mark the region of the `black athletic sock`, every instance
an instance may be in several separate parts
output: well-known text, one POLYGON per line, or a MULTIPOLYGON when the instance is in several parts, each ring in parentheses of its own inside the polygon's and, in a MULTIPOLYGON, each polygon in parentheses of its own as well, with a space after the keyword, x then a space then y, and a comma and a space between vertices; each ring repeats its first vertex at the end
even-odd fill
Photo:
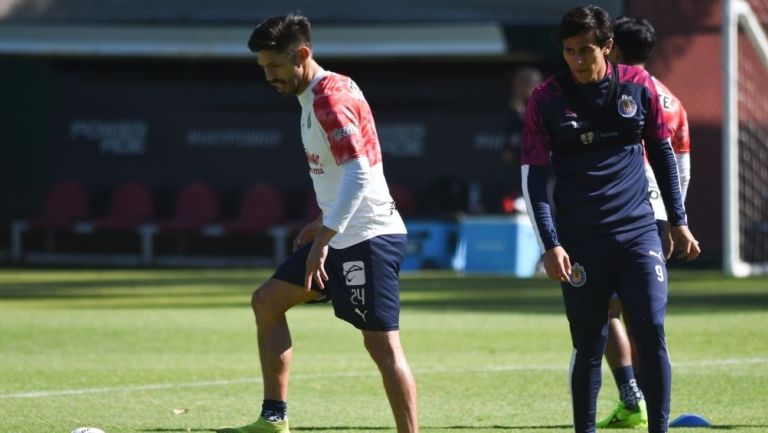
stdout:
POLYGON ((264 400, 262 406, 261 417, 262 417, 269 421, 279 421, 285 419, 287 415, 287 402, 278 400, 264 400))
POLYGON ((633 410, 637 409, 639 401, 643 400, 643 395, 634 376, 633 368, 630 366, 625 366, 612 371, 619 391, 620 399, 628 409, 633 410))

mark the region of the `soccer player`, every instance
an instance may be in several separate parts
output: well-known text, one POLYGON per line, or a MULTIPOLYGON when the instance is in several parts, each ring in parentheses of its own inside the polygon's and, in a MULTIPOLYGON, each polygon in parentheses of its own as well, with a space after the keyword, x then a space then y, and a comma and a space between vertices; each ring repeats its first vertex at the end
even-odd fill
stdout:
MULTIPOLYGON (((633 348, 634 344, 622 324, 621 317, 622 303, 615 294, 610 300, 608 334, 605 357, 611 369, 619 391, 620 401, 612 413, 598 423, 598 427, 611 428, 629 428, 641 426, 648 421, 642 394, 638 387, 633 366, 637 367, 637 353, 633 348)), ((613 21, 614 31, 614 44, 609 56, 610 61, 644 68, 653 50, 656 38, 653 26, 645 19, 625 17, 619 17, 613 21)), ((676 160, 682 198, 684 203, 690 178, 690 142, 686 112, 678 99, 657 78, 651 77, 656 88, 676 160)), ((646 158, 645 163, 646 176, 649 182, 649 195, 666 257, 671 250, 671 240, 668 227, 667 216, 656 179, 646 158)))
POLYGON ((601 381, 601 364, 607 337, 607 312, 610 296, 616 290, 629 314, 643 372, 641 382, 648 408, 648 431, 652 433, 668 432, 671 372, 664 334, 664 320, 667 297, 667 277, 661 245, 648 195, 643 159, 646 152, 656 177, 671 225, 670 232, 681 257, 692 260, 701 253, 698 244, 688 228, 679 185, 676 165, 655 87, 649 75, 644 69, 607 62, 607 56, 613 45, 611 19, 603 9, 591 5, 571 9, 562 18, 557 34, 568 69, 547 80, 533 92, 527 111, 521 158, 523 189, 532 221, 544 253, 542 259, 548 277, 560 281, 574 350, 571 362, 570 377, 574 425, 576 433, 595 432, 596 403, 601 381), (548 198, 547 180, 553 173, 552 203, 548 198))
POLYGON ((305 16, 291 14, 266 19, 255 28, 248 43, 250 50, 255 53, 268 81, 282 95, 297 97, 301 110, 301 135, 309 169, 321 215, 301 230, 294 242, 294 252, 252 296, 252 308, 255 315, 264 391, 261 415, 255 423, 243 427, 219 429, 225 433, 264 433, 289 432, 286 403, 292 351, 291 339, 285 313, 293 306, 326 297, 332 301, 335 315, 361 330, 365 347, 377 364, 399 433, 418 432, 416 386, 399 338, 399 270, 406 246, 406 229, 390 195, 383 173, 381 151, 370 107, 357 85, 348 77, 325 70, 313 59, 309 20, 305 16))

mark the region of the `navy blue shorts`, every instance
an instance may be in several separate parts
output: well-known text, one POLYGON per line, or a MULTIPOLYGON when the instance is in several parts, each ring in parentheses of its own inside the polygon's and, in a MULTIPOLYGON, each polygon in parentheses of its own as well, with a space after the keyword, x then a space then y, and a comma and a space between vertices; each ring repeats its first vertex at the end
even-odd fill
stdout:
MULTIPOLYGON (((329 278, 325 283, 325 290, 319 290, 313 281, 313 289, 322 293, 331 300, 336 316, 361 330, 382 331, 399 330, 399 275, 400 265, 404 257, 407 237, 403 234, 378 236, 343 249, 330 248, 325 263, 325 270, 329 278)), ((306 260, 312 245, 307 244, 292 254, 276 271, 272 278, 300 286, 304 285, 306 269, 306 260)))

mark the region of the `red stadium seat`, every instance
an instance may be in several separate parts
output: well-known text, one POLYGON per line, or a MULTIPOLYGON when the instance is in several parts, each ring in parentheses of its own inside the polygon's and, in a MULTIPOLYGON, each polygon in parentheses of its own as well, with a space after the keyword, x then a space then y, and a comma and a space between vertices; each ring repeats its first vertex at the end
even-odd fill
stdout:
POLYGON ((271 185, 264 183, 257 183, 250 186, 245 192, 241 201, 238 215, 234 219, 215 224, 210 224, 203 229, 204 235, 213 237, 242 234, 267 234, 272 237, 274 244, 274 257, 275 263, 280 263, 285 259, 287 252, 287 239, 290 233, 290 228, 279 224, 283 222, 285 213, 284 202, 279 192, 271 185))
POLYGON ((142 241, 142 262, 145 267, 154 264, 154 239, 157 234, 172 233, 177 234, 177 251, 183 255, 186 251, 186 238, 187 234, 199 233, 207 226, 215 221, 219 215, 219 208, 218 195, 210 185, 202 181, 195 181, 184 187, 178 194, 173 215, 154 224, 143 224, 138 228, 142 241))
POLYGON ((129 230, 137 228, 140 224, 148 222, 153 219, 155 214, 153 196, 147 187, 141 181, 133 180, 121 184, 115 191, 112 198, 109 214, 105 217, 92 220, 80 225, 81 231, 104 230, 129 230))
POLYGON ((285 212, 284 205, 281 195, 275 188, 268 184, 262 183, 258 183, 250 186, 246 191, 241 201, 239 213, 236 219, 226 221, 221 224, 223 228, 226 232, 238 233, 249 232, 263 232, 273 225, 280 223, 283 220, 285 212))
POLYGON ((207 224, 214 222, 219 217, 219 207, 217 194, 210 185, 201 181, 197 181, 188 185, 182 189, 177 198, 175 209, 173 216, 157 223, 157 228, 160 232, 165 231, 180 232, 187 231, 195 231, 199 230, 207 224))
POLYGON ((54 251, 54 233, 58 230, 70 230, 76 222, 88 216, 90 212, 90 198, 88 193, 77 180, 66 180, 55 184, 49 189, 46 196, 44 210, 41 215, 30 220, 19 220, 12 222, 10 231, 11 243, 11 257, 14 262, 21 262, 23 250, 23 233, 29 230, 39 229, 46 230, 46 249, 49 253, 54 251))
POLYGON ((30 228, 39 228, 53 230, 70 229, 72 224, 88 216, 90 212, 90 199, 87 192, 78 181, 72 180, 68 180, 53 185, 48 192, 46 197, 45 208, 43 214, 30 220, 30 228))

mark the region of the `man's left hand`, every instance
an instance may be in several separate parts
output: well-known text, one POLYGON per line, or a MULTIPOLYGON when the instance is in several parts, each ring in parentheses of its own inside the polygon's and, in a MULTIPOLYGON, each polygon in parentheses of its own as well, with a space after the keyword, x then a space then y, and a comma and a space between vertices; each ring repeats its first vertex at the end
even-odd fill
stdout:
POLYGON ((329 278, 324 268, 324 266, 328 253, 329 248, 328 244, 336 233, 334 230, 322 225, 318 230, 307 258, 306 264, 305 283, 304 285, 307 291, 311 290, 314 281, 320 289, 325 289, 324 281, 328 281, 329 278))
POLYGON ((325 260, 326 260, 328 252, 328 245, 322 245, 318 242, 314 242, 307 257, 306 265, 305 282, 304 286, 308 291, 312 289, 313 280, 321 290, 325 288, 324 282, 330 279, 324 269, 325 260))
POLYGON ((672 226, 670 229, 670 235, 671 235, 674 247, 674 252, 670 252, 670 255, 674 255, 674 257, 691 261, 696 259, 700 255, 701 251, 698 241, 693 236, 688 227, 689 226, 672 226))

